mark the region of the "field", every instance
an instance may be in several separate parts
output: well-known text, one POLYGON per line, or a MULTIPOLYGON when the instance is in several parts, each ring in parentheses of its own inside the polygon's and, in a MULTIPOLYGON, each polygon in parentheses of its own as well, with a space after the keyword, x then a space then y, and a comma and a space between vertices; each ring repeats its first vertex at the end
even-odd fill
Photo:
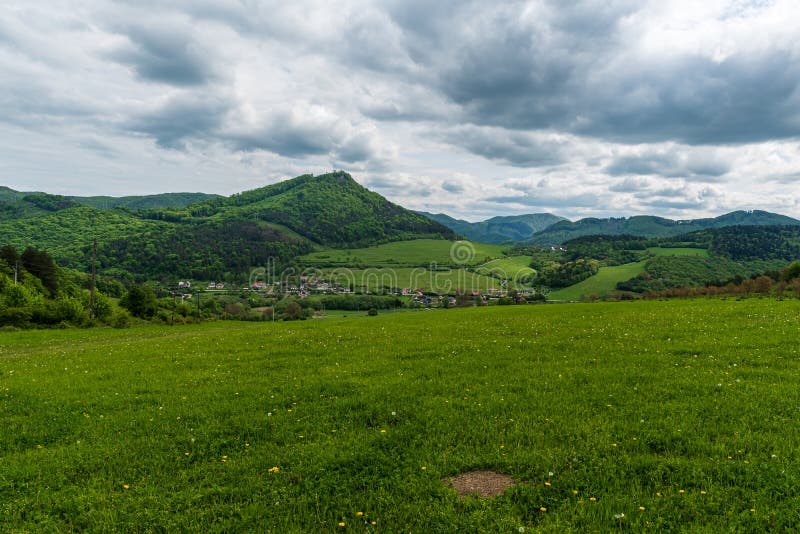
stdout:
POLYGON ((511 256, 504 258, 497 259, 486 263, 477 268, 475 272, 486 274, 493 274, 500 277, 515 280, 530 276, 535 275, 536 271, 530 267, 531 260, 531 256, 511 256))
POLYGON ((409 267, 428 266, 432 263, 447 266, 480 264, 495 258, 500 258, 507 247, 478 243, 425 239, 395 242, 361 249, 331 249, 300 256, 299 261, 307 265, 318 265, 356 267, 360 266, 371 267, 409 267))
MULTIPOLYGON (((320 274, 327 280, 331 280, 343 286, 352 286, 358 291, 366 290, 373 292, 395 288, 403 288, 420 289, 445 294, 452 294, 457 291, 486 291, 490 289, 501 289, 501 280, 469 271, 464 269, 432 270, 421 268, 385 268, 357 269, 335 268, 333 269, 321 269, 320 274)), ((508 286, 514 287, 513 281, 508 286)))
POLYGON ((646 250, 656 256, 697 256, 705 258, 709 258, 709 253, 707 249, 691 248, 675 248, 651 247, 646 250))
POLYGON ((0 531, 180 531, 335 532, 572 531, 792 531, 800 527, 800 432, 796 424, 800 404, 799 301, 751 300, 708 300, 499 307, 417 312, 290 323, 210 323, 189 326, 0 333, 0 531), (490 469, 511 475, 520 483, 496 499, 461 498, 445 483, 448 476, 475 469, 490 469))
POLYGON ((549 294, 548 299, 559 301, 575 301, 592 294, 601 296, 615 290, 617 283, 631 279, 644 271, 645 261, 618 266, 606 267, 601 267, 598 273, 581 282, 560 290, 554 291, 549 294))

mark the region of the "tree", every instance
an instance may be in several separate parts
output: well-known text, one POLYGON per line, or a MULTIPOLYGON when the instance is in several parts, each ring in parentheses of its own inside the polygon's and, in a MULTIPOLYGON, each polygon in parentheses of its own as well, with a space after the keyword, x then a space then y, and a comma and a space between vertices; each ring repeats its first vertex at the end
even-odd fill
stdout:
POLYGON ((52 257, 45 251, 40 251, 32 247, 27 247, 20 257, 21 262, 24 268, 30 273, 40 279, 43 285, 49 292, 51 296, 55 297, 58 292, 59 285, 57 273, 57 269, 52 257))
POLYGON ((295 301, 291 301, 287 306, 284 312, 284 320, 297 320, 303 318, 303 311, 300 305, 295 301))
POLYGON ((133 316, 148 319, 152 318, 156 313, 158 309, 157 301, 154 292, 148 285, 133 286, 126 295, 120 300, 120 305, 127 309, 133 316))
POLYGON ((796 278, 800 277, 800 261, 795 261, 785 268, 782 273, 782 281, 788 282, 796 278))

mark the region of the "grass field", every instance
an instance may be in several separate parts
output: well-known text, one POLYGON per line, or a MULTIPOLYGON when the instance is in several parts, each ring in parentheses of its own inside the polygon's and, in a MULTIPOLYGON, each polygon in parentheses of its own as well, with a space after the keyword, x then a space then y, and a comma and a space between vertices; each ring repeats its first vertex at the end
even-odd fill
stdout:
POLYGON ((490 261, 480 266, 475 272, 492 275, 502 278, 507 278, 513 280, 519 280, 524 277, 535 275, 536 271, 530 267, 531 261, 531 256, 511 256, 490 261))
POLYGON ((705 258, 709 257, 709 253, 707 249, 689 248, 675 248, 651 247, 647 249, 647 251, 657 256, 697 256, 705 258))
MULTIPOLYGON (((356 269, 320 269, 321 275, 327 280, 334 281, 343 286, 354 286, 357 291, 367 290, 371 292, 396 288, 404 288, 419 289, 436 292, 442 294, 452 294, 458 291, 485 291, 489 289, 501 289, 501 280, 469 271, 464 269, 432 270, 421 268, 386 268, 356 269)), ((515 287, 514 283, 510 282, 509 287, 515 287)))
POLYGON ((308 265, 326 265, 350 267, 362 266, 367 267, 407 267, 428 266, 432 263, 445 266, 468 265, 476 265, 502 256, 507 247, 486 244, 428 239, 395 242, 362 249, 325 250, 299 257, 299 261, 308 265))
POLYGON ((602 296, 615 290, 617 283, 631 279, 644 271, 645 261, 625 265, 608 267, 601 267, 598 273, 577 284, 550 293, 548 299, 559 301, 575 301, 592 294, 602 296))
POLYGON ((800 403, 799 302, 707 300, 474 308, 289 323, 211 323, 191 326, 0 333, 0 531, 372 532, 537 531, 792 531, 800 527, 800 432, 796 424, 800 403), (442 480, 473 468, 507 472, 520 483, 495 500, 460 499, 442 480))

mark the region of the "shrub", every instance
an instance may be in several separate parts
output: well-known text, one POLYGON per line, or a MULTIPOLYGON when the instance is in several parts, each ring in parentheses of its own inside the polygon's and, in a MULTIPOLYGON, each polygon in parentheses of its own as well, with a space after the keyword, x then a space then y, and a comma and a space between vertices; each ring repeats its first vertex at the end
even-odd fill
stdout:
POLYGON ((130 327, 131 323, 131 315, 127 311, 123 310, 119 310, 112 315, 111 325, 115 328, 126 328, 130 327))
POLYGON ((368 316, 377 316, 378 314, 378 310, 375 308, 370 308, 368 311, 368 316))

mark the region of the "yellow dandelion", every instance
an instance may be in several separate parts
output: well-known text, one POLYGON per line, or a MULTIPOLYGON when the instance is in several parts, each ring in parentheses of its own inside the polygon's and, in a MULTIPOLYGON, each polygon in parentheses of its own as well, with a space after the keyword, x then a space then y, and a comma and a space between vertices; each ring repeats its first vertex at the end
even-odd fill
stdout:
POLYGON ((339 522, 338 526, 343 528, 344 527, 346 526, 344 522, 339 522))
POLYGON ((127 490, 131 487, 127 484, 122 485, 123 489, 127 490))
POLYGON ((754 508, 750 510, 753 514, 754 513, 756 512, 756 509, 754 508))
POLYGON ((644 511, 646 508, 643 506, 639 506, 639 511, 644 511))
POLYGON ((551 486, 551 484, 549 481, 544 483, 546 487, 547 486, 551 486))
POLYGON ((426 466, 422 466, 421 469, 422 470, 424 471, 428 469, 427 468, 426 466))
POLYGON ((657 492, 656 495, 657 497, 661 497, 662 495, 662 493, 661 492, 657 492))
POLYGON ((186 457, 190 456, 190 453, 189 452, 185 452, 185 456, 188 456, 186 457))
POLYGON ((572 492, 575 496, 576 495, 578 494, 578 490, 574 489, 573 488, 572 492))
POLYGON ((701 490, 700 493, 701 495, 705 495, 708 493, 705 490, 701 490))
POLYGON ((386 433, 387 431, 385 429, 381 429, 380 433, 381 432, 382 433, 386 433))
POLYGON ((371 524, 373 526, 377 525, 377 522, 376 521, 372 521, 371 524))
POLYGON ((588 499, 592 502, 596 502, 597 501, 596 497, 590 497, 590 499, 588 499))
POLYGON ((364 513, 360 511, 356 513, 357 517, 363 517, 364 513))
POLYGON ((685 492, 685 490, 681 489, 679 490, 679 494, 684 494, 685 492))
POLYGON ((547 510, 547 508, 545 507, 540 507, 540 511, 542 512, 546 512, 547 510))

